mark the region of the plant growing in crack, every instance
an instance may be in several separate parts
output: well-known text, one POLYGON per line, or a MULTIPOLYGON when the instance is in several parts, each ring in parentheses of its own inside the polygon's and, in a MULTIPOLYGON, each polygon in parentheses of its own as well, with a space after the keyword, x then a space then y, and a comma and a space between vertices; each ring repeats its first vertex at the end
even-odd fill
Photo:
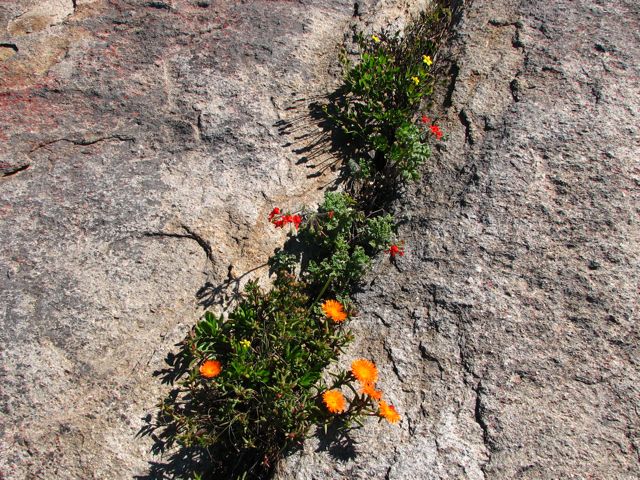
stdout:
MULTIPOLYGON (((207 311, 184 340, 171 378, 180 380, 173 392, 161 403, 156 425, 150 425, 144 433, 156 432, 160 449, 182 446, 182 452, 196 452, 195 465, 188 474, 201 478, 267 478, 286 451, 299 446, 315 425, 344 434, 370 416, 396 423, 402 418, 378 388, 378 367, 369 359, 354 359, 349 370, 324 373, 353 338, 347 323, 356 313, 352 297, 378 253, 387 252, 393 263, 405 254, 404 244, 395 237, 395 217, 385 209, 389 197, 402 182, 416 180, 430 153, 430 143, 443 137, 441 128, 425 115, 415 118, 422 101, 434 90, 433 60, 451 15, 442 5, 422 15, 401 34, 384 31, 370 35, 356 34, 360 53, 354 65, 343 55, 344 83, 340 95, 323 109, 346 140, 343 160, 349 180, 344 192, 328 191, 318 208, 288 213, 275 206, 266 219, 277 228, 289 229, 289 241, 268 260, 274 280, 270 290, 261 289, 256 281, 249 281, 237 304, 225 317, 207 311)), ((190 238, 207 250, 196 235, 185 227, 185 233, 169 235, 190 238)))

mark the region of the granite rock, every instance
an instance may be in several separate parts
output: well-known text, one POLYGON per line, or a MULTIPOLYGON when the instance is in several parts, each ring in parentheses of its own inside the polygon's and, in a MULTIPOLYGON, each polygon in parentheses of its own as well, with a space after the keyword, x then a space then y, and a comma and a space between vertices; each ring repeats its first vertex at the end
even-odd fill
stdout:
MULTIPOLYGON (((259 267, 282 239, 264 220, 274 205, 291 209, 316 202, 334 174, 329 170, 312 177, 295 149, 309 145, 321 133, 305 114, 312 98, 336 88, 338 48, 353 25, 365 29, 390 24, 398 27, 424 3, 405 0, 354 1, 276 1, 8 0, 0 5, 0 300, 1 311, 0 478, 101 479, 148 477, 150 463, 164 460, 150 453, 151 438, 136 436, 166 388, 153 374, 202 312, 202 292, 230 278, 266 277, 259 267), (285 139, 277 127, 282 120, 294 124, 285 139)), ((404 416, 396 427, 370 421, 339 445, 315 436, 279 466, 280 479, 636 478, 640 465, 638 296, 640 243, 638 201, 640 11, 635 1, 475 1, 464 4, 451 41, 438 58, 444 81, 429 112, 447 133, 418 185, 411 187, 394 207, 408 254, 394 264, 381 255, 358 298, 361 313, 352 323, 358 339, 340 360, 344 366, 362 355, 376 360, 381 372, 381 387, 404 416)))
POLYGON ((440 53, 438 63, 450 76, 427 113, 440 124, 448 136, 438 148, 419 185, 410 188, 395 207, 407 253, 394 264, 381 257, 358 300, 362 310, 354 323, 357 340, 340 361, 344 367, 361 355, 375 360, 381 371, 381 388, 404 416, 397 427, 372 422, 333 443, 316 438, 282 464, 278 479, 546 479, 569 478, 633 479, 640 472, 639 355, 640 216, 639 111, 640 9, 636 1, 466 1, 448 48, 440 53))

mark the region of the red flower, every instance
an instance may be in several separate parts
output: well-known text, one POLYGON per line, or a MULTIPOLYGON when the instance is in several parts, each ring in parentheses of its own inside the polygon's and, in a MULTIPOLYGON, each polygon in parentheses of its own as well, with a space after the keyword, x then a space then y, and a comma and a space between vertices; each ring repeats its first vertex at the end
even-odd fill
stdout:
POLYGON ((277 207, 275 207, 269 215, 267 219, 271 222, 273 218, 281 213, 279 208, 277 207))
POLYGON ((430 123, 432 121, 427 116, 423 114, 421 118, 421 122, 424 124, 430 123))
POLYGON ((430 128, 430 129, 434 135, 435 135, 437 140, 439 140, 442 138, 443 134, 439 126, 435 125, 431 125, 430 128))
POLYGON ((334 211, 329 211, 327 214, 329 219, 333 219, 334 215, 334 211))
POLYGON ((391 247, 385 252, 390 254, 391 258, 395 258, 396 255, 403 256, 404 252, 403 247, 393 244, 395 245, 391 245, 391 247))
POLYGON ((280 209, 276 207, 269 216, 269 221, 274 224, 275 228, 282 228, 286 225, 292 223, 296 229, 298 229, 303 220, 301 215, 296 214, 296 215, 287 214, 281 215, 280 209))

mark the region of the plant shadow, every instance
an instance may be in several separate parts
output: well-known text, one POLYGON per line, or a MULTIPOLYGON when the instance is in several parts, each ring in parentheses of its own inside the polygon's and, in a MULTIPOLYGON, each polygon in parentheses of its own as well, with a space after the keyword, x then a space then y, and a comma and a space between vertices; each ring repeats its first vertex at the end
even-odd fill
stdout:
POLYGON ((319 441, 319 445, 315 452, 326 452, 335 460, 344 463, 356 458, 357 454, 356 443, 349 433, 354 428, 347 428, 339 422, 334 422, 326 429, 318 427, 315 435, 319 441))
POLYGON ((266 262, 249 270, 238 276, 234 276, 232 272, 232 265, 229 268, 226 280, 217 285, 207 281, 196 293, 196 297, 198 301, 198 305, 204 309, 208 309, 215 305, 219 305, 223 307, 223 311, 226 311, 233 307, 242 297, 242 293, 241 288, 243 279, 252 273, 268 265, 266 262))
POLYGON ((349 182, 351 177, 348 172, 343 160, 349 157, 353 149, 340 128, 331 118, 327 111, 327 107, 345 99, 345 92, 343 88, 327 94, 296 99, 285 110, 295 114, 290 119, 277 121, 274 125, 281 136, 289 138, 282 146, 291 149, 299 158, 295 165, 303 165, 313 172, 307 173, 307 178, 321 177, 325 172, 339 170, 338 177, 329 181, 327 185, 322 185, 317 189, 325 189, 328 185, 332 189, 336 189, 342 184, 349 182))

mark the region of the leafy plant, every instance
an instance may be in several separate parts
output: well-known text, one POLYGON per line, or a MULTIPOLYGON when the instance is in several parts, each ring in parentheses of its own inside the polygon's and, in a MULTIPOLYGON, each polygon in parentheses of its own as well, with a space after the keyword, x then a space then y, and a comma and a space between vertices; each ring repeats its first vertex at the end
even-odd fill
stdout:
POLYGON ((383 393, 377 389, 378 371, 374 363, 366 359, 353 360, 350 370, 323 374, 353 338, 345 323, 353 313, 349 296, 368 270, 374 256, 385 250, 393 261, 405 254, 403 242, 395 243, 393 216, 385 212, 381 198, 400 182, 418 179, 420 167, 429 159, 431 135, 439 140, 443 134, 424 114, 419 123, 412 121, 421 102, 433 91, 434 78, 430 63, 451 13, 439 5, 433 12, 422 14, 403 34, 384 32, 371 36, 355 35, 361 52, 355 65, 343 54, 345 73, 342 95, 324 110, 345 135, 351 181, 347 192, 328 192, 315 212, 305 210, 294 214, 274 208, 267 218, 276 228, 287 228, 291 237, 288 248, 277 249, 268 263, 275 278, 270 290, 261 289, 255 281, 248 282, 240 300, 226 318, 207 311, 183 342, 178 364, 187 366, 178 387, 162 402, 158 422, 166 446, 178 445, 202 450, 209 460, 193 478, 267 478, 285 450, 300 445, 313 425, 336 426, 341 432, 370 415, 396 422, 401 419, 396 409, 383 400, 383 393))
POLYGON ((338 192, 326 192, 324 201, 318 208, 318 213, 310 218, 308 224, 302 231, 302 241, 308 251, 316 251, 315 257, 310 259, 304 276, 311 285, 323 288, 323 293, 327 290, 345 296, 358 283, 367 270, 371 262, 371 257, 391 244, 393 233, 393 218, 389 215, 385 215, 367 218, 364 212, 356 208, 357 203, 348 193, 338 192))
POLYGON ((353 179, 361 181, 373 181, 378 189, 393 187, 400 181, 415 180, 419 177, 418 168, 429 156, 428 138, 422 135, 410 120, 424 98, 432 94, 435 81, 432 66, 439 42, 451 18, 451 11, 440 4, 431 11, 422 13, 418 19, 409 25, 403 34, 383 32, 369 36, 357 32, 355 42, 360 51, 357 61, 353 62, 344 51, 341 56, 344 72, 344 80, 340 95, 336 101, 325 106, 325 112, 340 128, 346 139, 345 148, 350 158, 347 163, 349 173, 353 179))
POLYGON ((177 441, 187 447, 197 446, 210 450, 216 462, 214 469, 216 473, 234 478, 244 473, 255 475, 268 472, 284 449, 301 442, 311 425, 325 419, 328 413, 319 407, 317 397, 322 385, 319 381, 323 370, 351 338, 348 330, 329 324, 323 316, 312 310, 304 285, 287 272, 280 270, 272 288, 267 292, 260 289, 255 282, 248 282, 244 299, 225 320, 208 311, 183 344, 182 354, 189 357, 191 368, 183 384, 185 403, 166 404, 163 413, 166 423, 171 424, 177 441), (209 375, 202 369, 209 362, 219 362, 217 374, 209 375))
POLYGON ((395 132, 395 140, 388 153, 389 169, 393 171, 393 176, 398 176, 405 180, 417 180, 419 177, 419 167, 423 165, 430 155, 430 149, 428 144, 417 126, 408 122, 404 122, 395 132))

